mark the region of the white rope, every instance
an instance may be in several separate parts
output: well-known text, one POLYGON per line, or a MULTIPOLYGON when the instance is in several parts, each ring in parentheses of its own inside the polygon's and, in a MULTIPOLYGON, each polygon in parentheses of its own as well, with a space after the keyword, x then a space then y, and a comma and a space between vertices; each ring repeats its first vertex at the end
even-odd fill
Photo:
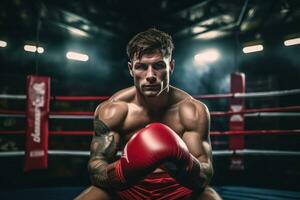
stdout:
MULTIPOLYGON (((93 116, 85 115, 75 116, 77 115, 49 115, 49 118, 52 119, 94 119, 94 117, 93 116)), ((11 117, 24 118, 25 116, 25 114, 0 114, 0 117, 11 117)))
POLYGON ((58 150, 48 150, 48 154, 51 155, 65 156, 66 155, 81 156, 90 156, 90 152, 88 151, 74 151, 58 150))
MULTIPOLYGON (((212 152, 214 157, 215 156, 219 156, 240 155, 251 155, 268 156, 272 155, 273 156, 300 156, 300 152, 298 151, 290 151, 274 150, 270 150, 250 149, 244 149, 242 150, 215 150, 212 152)), ((90 152, 88 151, 80 151, 60 150, 48 150, 48 154, 50 155, 63 156, 90 156, 90 152)), ((25 151, 13 151, 11 152, 0 152, 0 157, 25 156, 25 151)), ((117 156, 121 156, 122 152, 120 150, 118 153, 117 151, 117 156)))
MULTIPOLYGON (((271 91, 265 92, 261 92, 243 93, 234 93, 233 96, 235 98, 250 98, 274 96, 280 96, 296 94, 300 94, 300 89, 293 89, 289 90, 271 91)), ((14 95, 4 94, 0 94, 0 99, 27 99, 26 95, 14 95)))
MULTIPOLYGON (((90 154, 90 152, 88 151, 75 151, 59 150, 48 150, 48 154, 51 155, 59 155, 57 156, 64 155, 81 156, 89 156, 90 154)), ((0 152, 0 157, 4 157, 19 156, 23 156, 25 155, 25 151, 13 151, 9 152, 0 152)))
POLYGON ((49 118, 52 119, 94 119, 94 116, 86 115, 74 116, 76 115, 49 115, 49 118))
POLYGON ((231 155, 253 155, 268 156, 272 155, 273 156, 300 156, 300 152, 298 151, 291 151, 273 150, 269 150, 251 149, 245 149, 241 150, 220 150, 214 151, 212 152, 214 156, 218 156, 231 155))
POLYGON ((243 114, 247 117, 281 117, 279 116, 288 117, 299 117, 300 115, 300 113, 292 112, 258 112, 256 113, 251 113, 243 114))
POLYGON ((0 157, 5 157, 20 156, 24 156, 25 154, 25 152, 23 151, 12 151, 10 152, 0 152, 0 157))
POLYGON ((290 90, 283 90, 277 91, 261 92, 244 93, 234 93, 233 97, 236 98, 256 98, 261 97, 280 96, 296 94, 300 94, 300 89, 294 89, 290 90))
POLYGON ((4 94, 0 94, 0 99, 27 99, 27 96, 25 95, 14 95, 4 94))

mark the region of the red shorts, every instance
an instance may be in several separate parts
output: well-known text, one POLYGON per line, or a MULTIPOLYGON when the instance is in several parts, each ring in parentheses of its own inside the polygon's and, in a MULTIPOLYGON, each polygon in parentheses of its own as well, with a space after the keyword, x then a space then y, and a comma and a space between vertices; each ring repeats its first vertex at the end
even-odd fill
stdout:
POLYGON ((126 190, 118 191, 117 194, 118 198, 124 200, 168 200, 183 199, 189 199, 192 194, 192 190, 189 189, 181 185, 173 178, 169 174, 165 172, 158 173, 153 173, 149 175, 143 180, 134 185, 126 190))

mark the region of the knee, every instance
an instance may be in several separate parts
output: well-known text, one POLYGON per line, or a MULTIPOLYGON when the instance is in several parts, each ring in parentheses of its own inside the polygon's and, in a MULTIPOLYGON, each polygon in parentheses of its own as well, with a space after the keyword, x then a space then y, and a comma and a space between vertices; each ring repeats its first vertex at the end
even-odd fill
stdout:
POLYGON ((111 198, 109 194, 105 191, 99 188, 94 186, 90 186, 90 187, 86 189, 76 197, 75 196, 74 200, 110 200, 111 198))
POLYGON ((197 195, 197 198, 193 198, 193 199, 200 200, 222 200, 221 196, 211 187, 208 186, 204 188, 203 192, 199 195, 197 195))

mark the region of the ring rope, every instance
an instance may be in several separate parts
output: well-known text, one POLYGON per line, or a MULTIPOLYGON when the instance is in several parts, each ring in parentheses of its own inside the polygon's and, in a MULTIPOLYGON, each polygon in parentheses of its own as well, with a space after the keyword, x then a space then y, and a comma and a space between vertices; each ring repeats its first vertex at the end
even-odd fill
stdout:
POLYGON ((25 95, 12 95, 4 94, 0 94, 0 99, 27 99, 27 96, 25 95))
MULTIPOLYGON (((289 134, 300 134, 300 129, 295 129, 291 130, 247 130, 223 131, 211 131, 210 134, 212 136, 218 136, 222 135, 226 136, 235 135, 270 135, 289 134)), ((67 131, 59 130, 57 131, 49 131, 49 134, 52 135, 82 135, 80 136, 89 135, 93 135, 94 133, 94 131, 67 131)), ((25 134, 25 131, 21 130, 0 130, 0 134, 25 134)))
POLYGON ((253 113, 245 114, 245 117, 277 117, 281 116, 286 117, 299 117, 300 115, 299 111, 298 113, 290 112, 259 112, 257 113, 253 113))
POLYGON ((210 134, 211 136, 228 135, 226 136, 235 135, 266 135, 289 134, 300 134, 300 129, 295 129, 293 130, 243 130, 225 131, 211 131, 210 134))
POLYGON ((84 101, 82 100, 91 101, 96 101, 100 100, 101 101, 106 100, 110 98, 110 96, 53 96, 52 95, 51 100, 62 101, 84 101))
MULTIPOLYGON (((292 89, 290 90, 286 90, 272 91, 262 92, 242 93, 230 93, 226 94, 206 95, 194 96, 194 98, 199 99, 210 99, 231 98, 257 98, 269 96, 282 96, 296 94, 300 94, 300 89, 292 89)), ((94 101, 101 100, 106 100, 110 98, 110 96, 53 96, 52 95, 51 100, 64 101, 71 101, 96 100, 94 101)), ((26 95, 16 95, 0 94, 0 99, 27 99, 26 95)))
POLYGON ((300 89, 293 89, 289 90, 285 90, 273 91, 261 92, 243 93, 234 93, 222 94, 210 95, 206 95, 194 96, 194 98, 199 99, 210 99, 233 98, 256 98, 274 96, 283 96, 287 95, 300 94, 300 89))
MULTIPOLYGON (((268 156, 272 155, 273 156, 300 156, 300 152, 296 151, 276 150, 271 150, 251 149, 245 149, 241 150, 216 150, 212 151, 213 156, 220 156, 241 155, 253 155, 268 156)), ((55 150, 48 150, 48 154, 50 155, 63 156, 90 156, 90 152, 89 151, 85 151, 55 150)), ((12 151, 10 152, 0 152, 0 157, 25 156, 25 151, 12 151)), ((117 155, 117 156, 121 156, 122 152, 118 150, 117 155)))
POLYGON ((287 111, 300 111, 300 106, 288 106, 284 107, 280 107, 268 108, 250 109, 246 109, 241 111, 236 111, 218 112, 210 112, 211 116, 228 116, 238 114, 255 113, 266 112, 270 112, 287 111))
MULTIPOLYGON (((237 114, 241 114, 256 113, 255 115, 251 115, 253 116, 257 115, 258 116, 263 116, 259 113, 262 112, 270 112, 287 111, 291 111, 289 112, 296 111, 300 111, 300 106, 288 106, 284 107, 265 108, 253 109, 246 109, 242 111, 234 112, 235 111, 219 112, 210 112, 211 116, 217 117, 224 116, 228 116, 237 114)), ((49 118, 56 119, 63 119, 68 118, 79 119, 83 118, 84 119, 92 119, 94 114, 93 112, 75 111, 63 111, 59 112, 55 111, 57 112, 49 112, 49 118)), ((15 117, 13 116, 20 117, 25 117, 25 112, 23 111, 14 111, 10 110, 0 109, 0 117, 15 117)), ((281 116, 283 115, 277 114, 277 116, 281 116)), ((296 114, 292 116, 299 116, 296 114)), ((266 116, 268 115, 264 114, 262 114, 266 116)), ((276 114, 272 115, 275 116, 276 114)))

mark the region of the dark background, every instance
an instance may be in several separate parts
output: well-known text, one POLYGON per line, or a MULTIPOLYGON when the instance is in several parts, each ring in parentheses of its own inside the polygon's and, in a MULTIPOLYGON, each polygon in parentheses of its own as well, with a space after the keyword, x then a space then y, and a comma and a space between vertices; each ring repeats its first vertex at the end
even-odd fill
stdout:
MULTIPOLYGON (((126 43, 137 32, 153 27, 166 31, 173 37, 175 48, 173 57, 176 61, 175 71, 172 78, 172 84, 194 95, 228 93, 230 84, 229 79, 231 72, 243 72, 246 76, 246 92, 253 92, 294 89, 300 88, 300 45, 285 47, 282 42, 286 39, 300 36, 300 1, 296 0, 176 0, 127 1, 117 0, 94 0, 78 1, 46 0, 42 1, 18 0, 2 0, 0 8, 0 39, 7 42, 7 48, 0 48, 0 94, 26 94, 26 76, 32 74, 51 77, 51 96, 82 96, 111 95, 118 90, 133 85, 127 69, 126 43), (216 62, 200 66, 194 63, 194 55, 210 48, 218 49, 221 57, 216 62), (71 50, 87 54, 90 58, 86 63, 66 59, 66 52, 71 50), (247 44, 259 42, 264 45, 264 51, 245 55, 241 49, 247 44), (45 48, 43 55, 23 51, 24 44, 37 44, 45 48)), ((214 157, 215 171, 212 185, 235 185, 295 190, 299 190, 300 166, 299 156, 244 156, 245 170, 230 170, 231 156, 218 156, 214 157)), ((0 158, 0 187, 24 187, 72 185, 89 185, 86 167, 87 157, 49 157, 49 169, 23 173, 23 156, 14 158, 0 158)), ((289 136, 248 136, 246 140, 246 148, 299 151, 299 135, 289 136)), ((251 118, 246 120, 246 129, 299 129, 299 117, 275 117, 269 118, 262 117, 255 119, 251 118)), ((78 137, 50 136, 49 149, 88 150, 91 137, 78 137)), ((300 94, 278 98, 250 99, 246 101, 246 108, 256 108, 299 105, 300 94)), ((92 130, 92 120, 82 120, 78 123, 71 120, 50 120, 50 130, 92 130)), ((61 103, 51 103, 51 110, 70 111, 93 111, 99 102, 65 102, 61 103)), ((24 136, 0 135, 0 151, 18 151, 24 149, 24 136)), ((21 118, 0 117, 0 130, 25 130, 25 120, 21 118)), ((25 110, 25 102, 21 100, 16 101, 0 99, 0 109, 25 110)), ((227 100, 204 101, 211 111, 228 111, 227 100)), ((228 120, 212 118, 212 130, 228 130, 228 120)), ((213 146, 214 149, 226 149, 227 138, 217 140, 225 141, 225 145, 213 146)), ((213 144, 216 139, 212 137, 213 144)))

